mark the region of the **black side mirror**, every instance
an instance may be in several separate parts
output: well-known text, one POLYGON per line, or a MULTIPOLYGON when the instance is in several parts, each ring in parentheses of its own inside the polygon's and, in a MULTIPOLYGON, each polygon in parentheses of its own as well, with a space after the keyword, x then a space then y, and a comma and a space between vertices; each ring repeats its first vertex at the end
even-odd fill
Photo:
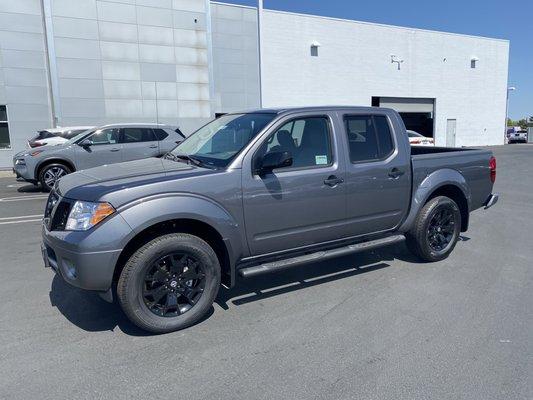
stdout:
POLYGON ((89 147, 94 143, 89 139, 84 139, 78 143, 79 145, 80 146, 85 148, 89 147))
POLYGON ((266 173, 272 172, 273 169, 288 167, 292 165, 293 159, 291 153, 287 151, 272 151, 274 152, 269 152, 264 155, 261 161, 259 170, 258 172, 260 176, 266 173))

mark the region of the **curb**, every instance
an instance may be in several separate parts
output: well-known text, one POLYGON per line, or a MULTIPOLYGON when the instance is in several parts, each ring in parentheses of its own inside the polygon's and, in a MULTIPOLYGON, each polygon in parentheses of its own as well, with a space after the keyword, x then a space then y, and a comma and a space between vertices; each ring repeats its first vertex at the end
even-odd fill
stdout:
POLYGON ((14 173, 11 171, 4 171, 0 170, 0 178, 14 178, 16 177, 14 173))

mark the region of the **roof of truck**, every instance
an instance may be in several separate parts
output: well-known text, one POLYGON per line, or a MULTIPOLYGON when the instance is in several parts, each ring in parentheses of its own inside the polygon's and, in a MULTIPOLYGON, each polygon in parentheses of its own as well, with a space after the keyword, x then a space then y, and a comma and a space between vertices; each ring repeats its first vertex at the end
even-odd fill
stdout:
POLYGON ((347 109, 355 111, 366 111, 379 109, 380 110, 391 110, 387 108, 374 107, 366 106, 332 105, 325 105, 323 106, 317 106, 295 107, 262 108, 245 110, 238 112, 233 112, 230 114, 247 113, 270 113, 277 114, 299 112, 315 111, 336 110, 347 110, 347 109))

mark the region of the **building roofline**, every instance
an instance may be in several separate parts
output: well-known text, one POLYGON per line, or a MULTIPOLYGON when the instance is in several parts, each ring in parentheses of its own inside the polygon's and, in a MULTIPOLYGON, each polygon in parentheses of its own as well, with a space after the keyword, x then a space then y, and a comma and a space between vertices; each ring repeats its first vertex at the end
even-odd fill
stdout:
MULTIPOLYGON (((343 22, 375 26, 405 30, 409 30, 427 33, 440 34, 470 38, 510 43, 509 39, 496 38, 490 37, 459 33, 435 30, 412 27, 388 24, 366 21, 355 20, 336 17, 318 15, 271 9, 264 8, 263 11, 284 14, 313 18, 329 20, 343 22)), ((211 1, 212 4, 216 4, 228 6, 252 9, 256 10, 258 8, 256 7, 236 4, 219 1, 211 1)))

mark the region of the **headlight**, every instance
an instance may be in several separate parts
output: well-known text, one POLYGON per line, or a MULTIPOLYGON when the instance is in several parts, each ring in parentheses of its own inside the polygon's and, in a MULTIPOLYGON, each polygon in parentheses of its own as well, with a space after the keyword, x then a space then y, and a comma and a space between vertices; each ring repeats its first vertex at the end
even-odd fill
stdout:
POLYGON ((25 165, 26 163, 24 159, 16 159, 15 161, 15 165, 25 165))
POLYGON ((103 220, 114 213, 115 209, 108 203, 104 202, 96 202, 76 201, 70 212, 65 226, 65 230, 78 231, 85 231, 96 225, 103 220))

